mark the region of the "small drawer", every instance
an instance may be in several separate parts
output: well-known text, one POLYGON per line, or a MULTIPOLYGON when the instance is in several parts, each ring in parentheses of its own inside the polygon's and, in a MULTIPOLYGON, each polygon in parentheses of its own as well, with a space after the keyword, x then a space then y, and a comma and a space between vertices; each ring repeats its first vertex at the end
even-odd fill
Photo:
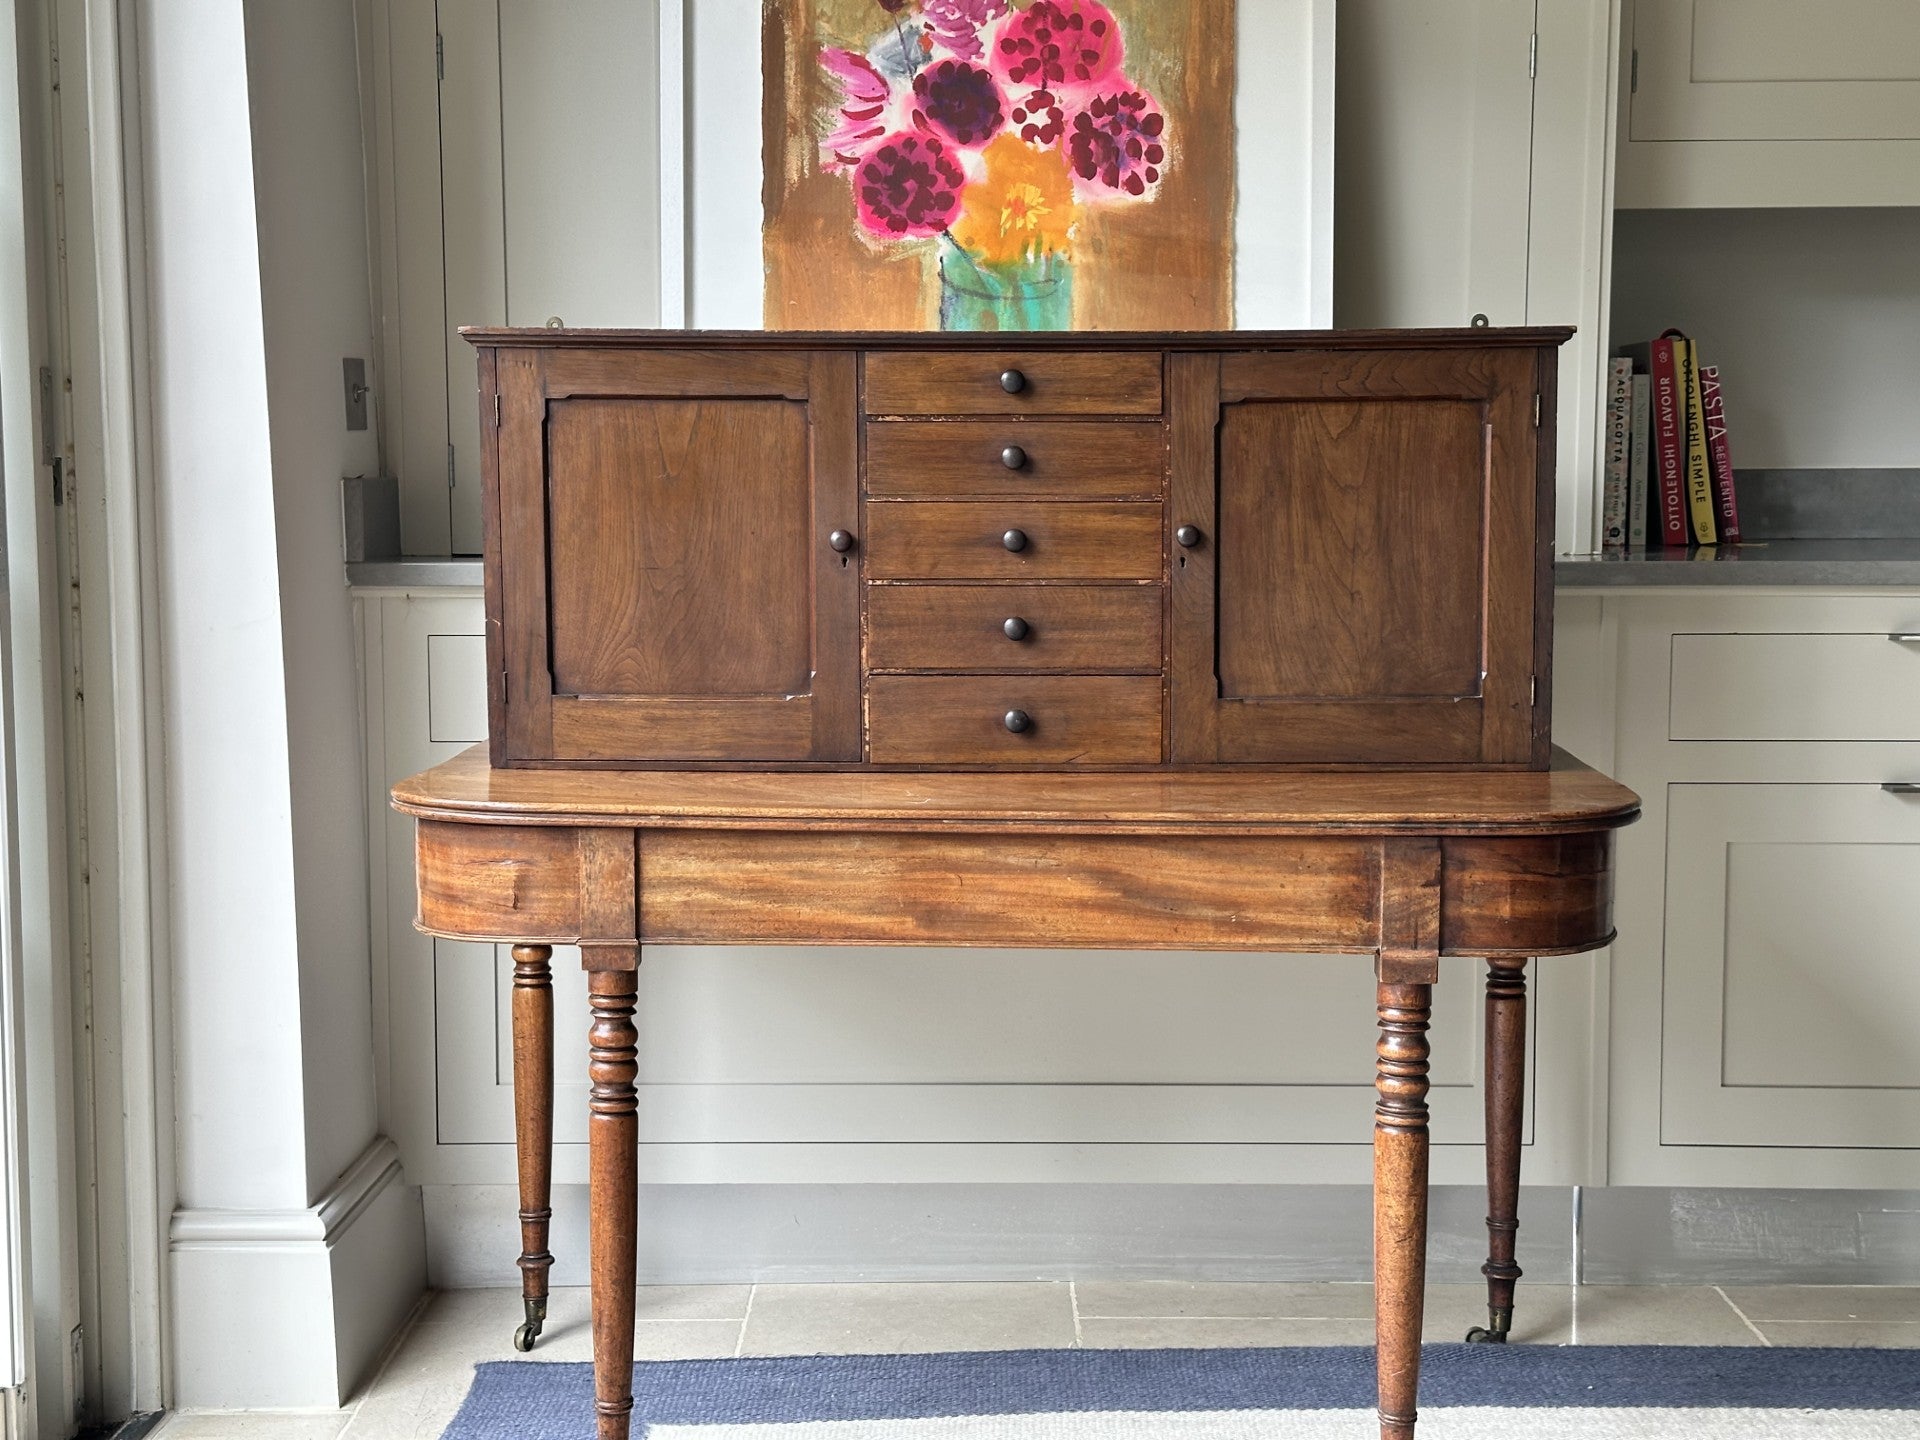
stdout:
POLYGON ((1157 584, 1105 585, 875 585, 868 588, 868 669, 875 671, 893 670, 1157 673, 1162 669, 1163 588, 1157 584))
POLYGON ((1920 625, 1907 640, 1880 633, 1673 634, 1669 736, 1670 740, 1790 741, 1920 741, 1920 625))
POLYGON ((1158 415, 1162 409, 1162 359, 1158 352, 1028 352, 955 351, 942 353, 880 352, 868 355, 865 374, 865 412, 876 415, 1075 414, 1158 415))
POLYGON ((866 509, 866 574, 878 579, 1159 579, 1163 573, 1162 507, 1156 503, 891 502, 871 502, 866 509))
POLYGON ((875 676, 868 684, 870 759, 877 764, 1156 764, 1162 760, 1162 683, 1159 677, 1107 676, 875 676))
POLYGON ((1156 422, 1037 422, 971 421, 881 421, 869 423, 866 433, 866 491, 871 496, 933 499, 999 496, 1076 499, 1152 499, 1162 495, 1168 455, 1166 429, 1156 422))

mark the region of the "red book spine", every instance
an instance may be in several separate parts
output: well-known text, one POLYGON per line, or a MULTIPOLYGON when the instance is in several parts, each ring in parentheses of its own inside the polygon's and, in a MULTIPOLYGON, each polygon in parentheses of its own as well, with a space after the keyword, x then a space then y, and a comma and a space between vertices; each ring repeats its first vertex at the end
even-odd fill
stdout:
POLYGON ((1666 546, 1686 548, 1690 540, 1685 491, 1684 398, 1681 394, 1672 338, 1663 337, 1652 342, 1650 352, 1651 396, 1660 542, 1666 546))
POLYGON ((1703 412, 1719 533, 1723 541, 1737 543, 1740 538, 1733 470, 1731 465, 1719 371, 1717 366, 1704 366, 1699 369, 1703 412))

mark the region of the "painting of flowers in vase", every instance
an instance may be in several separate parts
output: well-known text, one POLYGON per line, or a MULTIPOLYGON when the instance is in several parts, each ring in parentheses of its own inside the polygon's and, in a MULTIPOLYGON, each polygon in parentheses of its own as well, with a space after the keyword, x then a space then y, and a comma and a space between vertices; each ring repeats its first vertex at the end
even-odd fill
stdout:
POLYGON ((936 329, 972 331, 1225 329, 1233 325, 1234 87, 1236 73, 1234 0, 766 0, 763 11, 765 325, 773 329, 936 329))

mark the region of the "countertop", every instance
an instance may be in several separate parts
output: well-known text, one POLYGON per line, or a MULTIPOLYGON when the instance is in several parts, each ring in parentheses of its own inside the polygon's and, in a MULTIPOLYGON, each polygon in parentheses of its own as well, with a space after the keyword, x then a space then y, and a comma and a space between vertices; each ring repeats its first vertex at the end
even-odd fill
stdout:
MULTIPOLYGON (((1562 589, 1695 586, 1920 587, 1920 538, 1783 540, 1693 551, 1663 550, 1558 557, 1555 566, 1555 585, 1562 589)), ((484 580, 479 558, 415 558, 351 563, 347 567, 348 583, 359 589, 480 588, 484 580)))

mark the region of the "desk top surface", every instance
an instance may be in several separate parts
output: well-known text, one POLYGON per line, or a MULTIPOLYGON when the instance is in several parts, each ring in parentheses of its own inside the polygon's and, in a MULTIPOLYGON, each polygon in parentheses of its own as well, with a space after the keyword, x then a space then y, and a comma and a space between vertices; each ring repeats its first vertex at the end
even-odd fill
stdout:
POLYGON ((478 746, 393 787, 395 808, 418 817, 474 823, 687 828, 1085 829, 1111 833, 1194 830, 1305 833, 1347 831, 1440 834, 1533 834, 1583 832, 1629 824, 1638 814, 1639 799, 1633 792, 1558 749, 1547 772, 1420 771, 1294 772, 852 772, 493 769, 478 746))

